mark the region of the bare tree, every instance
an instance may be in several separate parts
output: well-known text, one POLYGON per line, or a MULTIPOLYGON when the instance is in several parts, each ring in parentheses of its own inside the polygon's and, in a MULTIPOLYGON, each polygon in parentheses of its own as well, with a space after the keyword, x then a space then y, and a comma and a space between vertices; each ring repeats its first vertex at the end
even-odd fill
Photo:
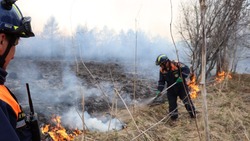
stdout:
POLYGON ((55 17, 51 16, 46 23, 43 28, 43 30, 41 34, 42 37, 50 42, 49 47, 50 45, 51 51, 51 57, 55 56, 56 54, 56 47, 57 45, 55 43, 58 36, 59 38, 59 29, 58 22, 57 22, 55 17))
MULTIPOLYGON (((243 41, 246 34, 242 34, 242 31, 247 29, 248 24, 250 19, 248 16, 248 12, 249 4, 248 0, 206 0, 207 6, 205 29, 206 34, 207 50, 206 58, 207 62, 206 69, 207 69, 206 76, 215 68, 217 73, 223 71, 228 71, 233 59, 231 59, 236 49, 242 46, 238 45, 239 40, 243 41)), ((200 76, 201 72, 201 52, 200 47, 202 44, 202 31, 201 20, 199 14, 199 6, 197 2, 192 5, 188 7, 186 6, 182 6, 183 16, 183 21, 180 25, 180 33, 183 39, 184 39, 189 50, 190 60, 192 67, 194 73, 195 71, 197 76, 200 76)))

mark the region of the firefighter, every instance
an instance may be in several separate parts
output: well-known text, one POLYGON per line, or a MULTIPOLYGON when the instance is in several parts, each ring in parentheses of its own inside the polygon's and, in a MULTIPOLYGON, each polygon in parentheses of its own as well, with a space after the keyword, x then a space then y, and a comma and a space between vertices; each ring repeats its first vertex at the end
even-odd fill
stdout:
POLYGON ((23 17, 21 12, 15 3, 16 0, 0 0, 0 128, 0 141, 31 141, 32 137, 31 128, 27 125, 26 120, 26 115, 23 111, 16 98, 8 88, 4 85, 7 74, 6 70, 9 63, 14 58, 15 52, 16 47, 20 38, 22 37, 26 38, 35 36, 32 31, 30 23, 30 17, 23 17))
POLYGON ((187 66, 182 63, 175 61, 170 61, 166 54, 161 54, 157 57, 156 62, 155 62, 157 66, 160 66, 160 71, 158 85, 156 93, 156 96, 159 96, 164 88, 165 87, 165 83, 167 84, 166 87, 170 87, 168 90, 167 94, 167 98, 169 103, 169 113, 170 117, 174 122, 178 117, 177 100, 178 96, 183 102, 185 106, 185 107, 189 114, 191 118, 196 118, 195 108, 191 100, 185 78, 187 78, 190 72, 190 70, 187 66), (172 87, 170 86, 173 85, 172 87))

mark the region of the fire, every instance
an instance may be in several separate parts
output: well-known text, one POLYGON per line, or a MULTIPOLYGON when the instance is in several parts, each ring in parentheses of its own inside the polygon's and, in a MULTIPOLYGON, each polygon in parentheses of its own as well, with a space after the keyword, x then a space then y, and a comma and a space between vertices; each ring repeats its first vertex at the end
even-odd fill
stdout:
POLYGON ((193 99, 197 97, 198 95, 198 93, 200 90, 196 82, 196 77, 194 74, 191 78, 190 76, 190 82, 189 80, 188 86, 190 89, 190 97, 193 99))
POLYGON ((232 77, 230 74, 223 71, 218 73, 217 74, 217 78, 216 76, 215 80, 220 83, 221 82, 226 79, 226 78, 231 79, 232 77))
POLYGON ((41 128, 41 132, 44 134, 49 134, 49 135, 52 139, 54 141, 72 140, 77 136, 83 132, 81 131, 76 129, 70 132, 73 132, 68 134, 66 130, 61 124, 61 117, 59 116, 54 116, 56 117, 52 118, 53 123, 57 124, 55 125, 57 126, 53 126, 48 124, 41 128))

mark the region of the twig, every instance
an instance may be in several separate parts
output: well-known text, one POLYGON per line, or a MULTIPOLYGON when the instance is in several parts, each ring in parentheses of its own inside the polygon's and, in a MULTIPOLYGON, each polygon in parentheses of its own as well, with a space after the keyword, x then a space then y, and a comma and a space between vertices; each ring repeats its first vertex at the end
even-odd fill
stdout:
MULTIPOLYGON (((82 116, 76 108, 76 111, 78 115, 81 119, 83 123, 84 126, 86 126, 82 128, 86 129, 84 128, 86 127, 87 130, 89 130, 86 124, 85 123, 83 118, 82 117, 82 116)), ((84 112, 83 115, 84 117, 84 112)))
POLYGON ((124 106, 125 106, 133 121, 138 131, 141 132, 134 119, 130 111, 127 106, 127 105, 123 99, 120 95, 117 89, 115 87, 114 89, 116 93, 120 98, 124 104, 124 106))
MULTIPOLYGON (((178 62, 179 62, 179 59, 178 50, 176 46, 172 31, 172 27, 173 15, 172 0, 170 0, 171 10, 171 17, 170 26, 170 30, 171 38, 175 48, 176 52, 176 54, 178 62)), ((188 94, 185 84, 184 86, 184 81, 182 82, 183 84, 183 86, 187 96, 186 97, 188 100, 189 104, 191 104, 191 100, 188 96, 188 94)), ((199 139, 201 140, 201 136, 198 128, 197 118, 195 121, 197 131, 199 135, 199 139)), ((192 113, 195 113, 194 109, 192 108, 191 107, 192 113)), ((181 78, 183 79, 182 76, 181 74, 181 78)))
MULTIPOLYGON (((117 96, 115 95, 112 101, 112 105, 111 114, 108 127, 108 131, 109 131, 112 120, 112 119, 114 108, 115 106, 115 112, 114 116, 116 117, 117 113, 117 96)), ((115 129, 116 129, 116 128, 115 127, 115 129)))
MULTIPOLYGON (((85 127, 84 116, 85 102, 84 103, 85 98, 84 100, 84 93, 82 96, 82 121, 83 127, 83 131, 85 131, 85 127)), ((84 138, 82 138, 82 141, 85 141, 86 139, 86 137, 84 133, 84 138)))
POLYGON ((83 65, 93 79, 96 83, 98 88, 98 90, 99 88, 104 96, 105 96, 109 107, 111 107, 109 102, 109 98, 102 89, 99 83, 98 84, 98 80, 97 82, 94 76, 90 71, 86 65, 85 64, 83 60, 81 58, 81 61, 83 65))
POLYGON ((168 115, 166 116, 156 123, 149 128, 143 131, 138 135, 131 140, 132 141, 136 139, 141 136, 141 135, 146 133, 146 132, 154 127, 160 123, 167 118, 170 118, 168 115))

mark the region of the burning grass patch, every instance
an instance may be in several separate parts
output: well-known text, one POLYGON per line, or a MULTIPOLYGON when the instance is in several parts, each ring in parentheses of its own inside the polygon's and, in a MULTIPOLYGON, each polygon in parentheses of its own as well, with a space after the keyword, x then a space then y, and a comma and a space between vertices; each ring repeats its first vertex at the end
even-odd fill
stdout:
MULTIPOLYGON (((183 140, 190 141, 195 141, 204 140, 205 136, 204 127, 204 123, 202 111, 202 99, 201 95, 197 95, 199 96, 193 100, 196 107, 198 111, 198 116, 196 120, 190 119, 188 114, 183 105, 180 104, 181 102, 179 101, 179 112, 180 116, 176 124, 172 125, 170 120, 167 118, 160 122, 158 122, 168 115, 166 112, 168 108, 168 103, 164 104, 150 107, 145 106, 143 107, 137 107, 133 115, 135 123, 130 119, 129 114, 126 114, 126 110, 121 110, 117 115, 119 118, 119 114, 123 116, 123 121, 125 121, 128 126, 124 129, 116 132, 100 133, 98 132, 89 134, 91 139, 96 140, 113 140, 122 141, 127 140, 146 141, 144 140, 160 141, 164 140, 169 141, 183 140)), ((228 82, 221 81, 220 84, 207 86, 208 91, 207 95, 208 111, 208 115, 210 132, 210 136, 211 140, 226 140, 230 141, 239 140, 249 140, 250 134, 250 117, 249 115, 250 111, 249 107, 249 103, 246 99, 250 98, 250 93, 247 91, 242 91, 249 88, 250 84, 242 81, 248 81, 250 75, 246 75, 243 79, 239 80, 231 79, 226 81, 228 82), (227 85, 221 84, 223 83, 227 83, 227 85), (245 85, 237 85, 242 83, 245 85)), ((81 139, 75 139, 77 141, 81 139)))
MULTIPOLYGON (((79 66, 80 70, 77 75, 77 80, 79 79, 80 83, 72 83, 72 77, 75 81, 74 64, 71 71, 67 70, 66 72, 62 70, 65 66, 65 63, 59 63, 60 61, 49 61, 32 62, 36 64, 32 72, 28 73, 29 76, 22 77, 21 72, 9 79, 10 81, 5 84, 11 83, 13 87, 9 87, 17 94, 18 99, 23 103, 28 102, 22 94, 27 93, 23 89, 21 80, 26 80, 26 77, 33 80, 28 82, 34 87, 31 87, 32 96, 35 109, 38 113, 40 123, 45 125, 49 123, 54 126, 57 126, 50 122, 52 114, 56 114, 60 115, 70 110, 72 106, 79 108, 81 105, 81 99, 77 101, 75 97, 88 92, 91 90, 95 90, 92 94, 100 93, 96 87, 92 88, 99 82, 110 82, 111 87, 107 92, 113 92, 113 88, 117 89, 122 95, 128 94, 133 99, 133 85, 134 80, 133 75, 128 76, 118 64, 109 64, 90 62, 86 64, 94 76, 98 76, 97 81, 93 81, 93 79, 82 65, 79 66), (86 87, 85 92, 78 88, 79 86, 86 87), (66 85, 62 84, 64 82, 71 82, 66 85), (113 87, 113 83, 120 84, 113 87), (66 79, 63 79, 65 74, 66 79), (38 78, 35 80, 32 78, 38 78)), ((133 118, 123 106, 117 106, 111 111, 104 101, 98 99, 100 96, 85 103, 86 107, 78 109, 79 114, 84 108, 92 114, 104 110, 109 111, 111 116, 125 122, 125 126, 120 130, 110 130, 106 132, 94 131, 78 129, 83 133, 67 140, 86 141, 94 140, 107 141, 113 140, 120 141, 134 140, 139 141, 151 140, 149 141, 174 141, 178 140, 193 141, 205 140, 204 123, 202 109, 202 97, 199 92, 197 97, 192 100, 198 111, 198 116, 196 120, 190 118, 184 106, 180 100, 178 102, 179 118, 176 123, 172 123, 167 116, 168 103, 154 106, 150 106, 139 103, 133 107, 133 102, 127 103, 132 114, 133 118)), ((232 141, 239 140, 250 140, 250 108, 250 74, 232 74, 232 78, 219 81, 211 81, 207 86, 207 94, 208 116, 211 140, 219 141, 222 140, 232 141)), ((143 78, 137 81, 137 92, 136 99, 154 97, 154 92, 155 81, 143 78)), ((31 61, 23 61, 22 63, 17 62, 15 66, 20 66, 15 69, 19 72, 19 68, 23 66, 31 66, 31 61)), ((62 122, 62 125, 68 135, 72 133, 72 130, 62 122)), ((74 117, 73 122, 69 122, 70 125, 77 124, 81 126, 82 122, 76 122, 74 117)), ((44 134, 45 140, 51 139, 48 134, 44 134)), ((28 110, 28 106, 24 104, 23 108, 28 110)), ((75 115, 78 116, 75 109, 75 115)))

